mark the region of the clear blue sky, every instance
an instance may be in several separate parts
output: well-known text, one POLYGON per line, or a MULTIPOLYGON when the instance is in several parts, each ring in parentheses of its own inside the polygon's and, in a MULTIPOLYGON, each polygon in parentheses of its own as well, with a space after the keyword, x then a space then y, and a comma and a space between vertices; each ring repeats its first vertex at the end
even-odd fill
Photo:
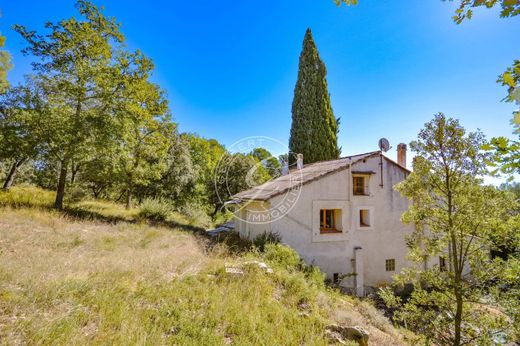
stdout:
MULTIPOLYGON (((288 142, 291 119, 291 105, 302 41, 306 28, 311 27, 320 53, 328 69, 328 81, 334 113, 342 118, 339 139, 344 155, 375 150, 380 137, 387 137, 393 146, 392 157, 398 143, 411 141, 425 122, 439 111, 460 119, 463 125, 472 130, 479 128, 488 136, 512 136, 511 115, 514 105, 500 102, 507 90, 495 83, 496 77, 519 56, 520 18, 500 19, 496 10, 478 9, 472 20, 457 26, 451 19, 456 4, 439 0, 396 0, 392 1, 362 0, 357 7, 336 7, 332 0, 266 1, 239 0, 201 1, 162 1, 94 0, 96 4, 105 6, 106 14, 117 17, 130 48, 138 48, 153 59, 156 65, 154 80, 167 90, 175 120, 183 131, 196 132, 205 137, 217 139, 228 146, 243 137, 261 135, 288 142)), ((8 78, 16 84, 30 69, 30 58, 19 54, 24 42, 9 28, 16 23, 40 30, 46 21, 56 21, 76 14, 73 0, 0 1, 3 16, 0 20, 0 31, 7 36, 7 47, 14 57, 15 67, 8 78)))

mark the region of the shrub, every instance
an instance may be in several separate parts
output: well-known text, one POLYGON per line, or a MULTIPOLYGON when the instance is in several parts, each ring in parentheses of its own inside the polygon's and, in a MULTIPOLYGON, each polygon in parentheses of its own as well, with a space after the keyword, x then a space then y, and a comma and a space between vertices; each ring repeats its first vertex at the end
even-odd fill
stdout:
POLYGON ((253 240, 253 245, 258 248, 261 252, 265 252, 265 246, 268 244, 275 244, 280 243, 281 239, 281 238, 278 233, 264 232, 253 240))
POLYGON ((289 247, 279 243, 266 243, 264 251, 264 257, 273 265, 279 266, 288 269, 297 269, 301 262, 300 258, 296 251, 289 247))
POLYGON ((0 190, 0 207, 7 206, 14 208, 30 207, 43 208, 48 208, 53 206, 55 197, 55 193, 54 192, 31 186, 17 186, 5 191, 0 190))
POLYGON ((147 199, 142 202, 138 216, 142 218, 148 219, 154 221, 164 221, 168 218, 172 211, 172 207, 166 202, 160 199, 147 199))
POLYGON ((188 218, 188 222, 193 225, 206 228, 210 228, 212 226, 212 222, 211 218, 202 206, 194 204, 188 204, 179 209, 179 212, 186 216, 188 218))
POLYGON ((73 185, 68 189, 67 194, 68 200, 71 202, 78 202, 84 200, 88 195, 87 191, 82 187, 78 185, 73 185))
POLYGON ((306 276, 308 281, 313 285, 319 288, 324 288, 325 286, 325 280, 326 274, 322 272, 319 268, 320 267, 312 266, 307 266, 304 268, 304 272, 306 276))

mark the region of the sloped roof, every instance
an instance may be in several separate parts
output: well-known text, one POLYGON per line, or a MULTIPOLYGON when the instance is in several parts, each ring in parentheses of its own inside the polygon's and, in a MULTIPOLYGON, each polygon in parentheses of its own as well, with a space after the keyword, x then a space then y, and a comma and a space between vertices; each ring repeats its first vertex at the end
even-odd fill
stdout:
POLYGON ((275 179, 232 196, 232 202, 239 202, 245 200, 257 200, 264 201, 283 193, 301 183, 302 185, 323 177, 329 174, 348 168, 350 162, 353 164, 359 161, 375 155, 380 155, 379 151, 372 152, 345 157, 336 160, 322 161, 306 165, 301 170, 293 169, 287 175, 281 176, 275 179))

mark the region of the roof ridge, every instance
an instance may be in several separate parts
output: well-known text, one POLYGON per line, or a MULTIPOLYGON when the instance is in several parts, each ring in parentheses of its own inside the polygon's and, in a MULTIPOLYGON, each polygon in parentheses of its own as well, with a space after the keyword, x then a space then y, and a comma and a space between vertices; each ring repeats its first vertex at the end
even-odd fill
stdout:
POLYGON ((303 178, 301 183, 305 184, 316 179, 319 179, 334 172, 345 169, 358 162, 361 160, 371 157, 376 154, 381 154, 379 150, 370 152, 354 155, 332 160, 321 161, 306 165, 300 170, 292 169, 289 174, 280 176, 263 184, 253 187, 245 191, 242 191, 232 196, 233 200, 250 199, 254 196, 252 199, 262 200, 266 200, 286 191, 292 186, 288 183, 293 180, 290 177, 294 174, 301 172, 303 178), (269 192, 265 191, 262 197, 259 196, 261 190, 272 190, 269 192), (358 158, 346 163, 344 159, 353 158, 358 158), (317 166, 318 163, 327 163, 331 166, 324 164, 323 167, 317 166))
MULTIPOLYGON (((373 151, 364 153, 347 156, 336 158, 338 159, 323 160, 314 162, 307 164, 306 165, 304 160, 304 168, 307 167, 320 163, 336 161, 345 159, 352 158, 356 156, 372 155, 373 154, 381 152, 378 149, 377 151, 373 151)), ((305 161, 305 156, 304 159, 305 161)))

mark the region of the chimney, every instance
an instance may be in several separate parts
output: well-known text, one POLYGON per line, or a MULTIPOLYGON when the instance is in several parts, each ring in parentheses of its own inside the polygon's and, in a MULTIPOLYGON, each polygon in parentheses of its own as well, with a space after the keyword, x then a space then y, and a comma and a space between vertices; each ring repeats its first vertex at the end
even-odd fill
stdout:
POLYGON ((406 168, 406 159, 407 145, 403 143, 399 143, 397 147, 397 161, 399 165, 405 168, 406 168))
POLYGON ((301 170, 302 169, 304 164, 303 161, 303 154, 299 153, 298 155, 297 153, 297 169, 301 170))

